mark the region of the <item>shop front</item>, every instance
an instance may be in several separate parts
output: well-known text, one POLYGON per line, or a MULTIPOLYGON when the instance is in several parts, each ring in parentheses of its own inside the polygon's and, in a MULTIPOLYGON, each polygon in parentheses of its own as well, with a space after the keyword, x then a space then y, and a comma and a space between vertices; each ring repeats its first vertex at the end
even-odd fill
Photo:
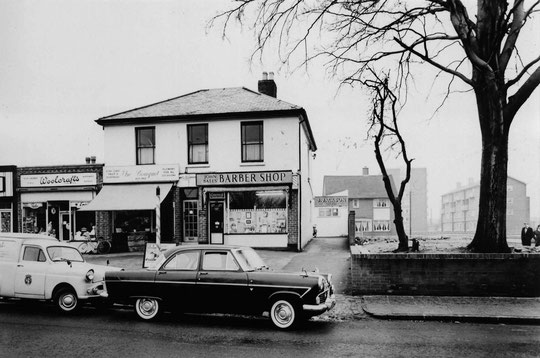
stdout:
MULTIPOLYGON (((291 171, 271 171, 267 172, 245 172, 196 174, 196 182, 202 203, 201 224, 206 226, 207 236, 200 237, 198 241, 212 244, 243 245, 257 247, 288 248, 292 228, 297 226, 295 212, 296 201, 292 199, 293 187, 293 175, 291 171)), ((184 219, 184 232, 189 222, 184 219)))
POLYGON ((97 233, 104 238, 112 241, 111 250, 119 252, 144 250, 146 243, 174 243, 174 214, 175 208, 174 201, 175 193, 174 188, 178 180, 178 165, 146 165, 144 166, 105 166, 103 170, 103 188, 92 202, 80 209, 81 212, 93 211, 97 212, 97 233))
POLYGON ((38 233, 48 235, 63 241, 72 240, 86 232, 90 235, 95 235, 95 228, 96 218, 94 212, 79 213, 78 209, 92 201, 98 191, 99 185, 98 178, 101 174, 102 165, 90 165, 92 166, 54 167, 20 168, 20 183, 19 188, 21 217, 20 228, 23 233, 38 233))
POLYGON ((16 228, 16 218, 17 214, 15 197, 14 192, 14 179, 16 176, 16 166, 0 166, 0 232, 13 232, 16 228))

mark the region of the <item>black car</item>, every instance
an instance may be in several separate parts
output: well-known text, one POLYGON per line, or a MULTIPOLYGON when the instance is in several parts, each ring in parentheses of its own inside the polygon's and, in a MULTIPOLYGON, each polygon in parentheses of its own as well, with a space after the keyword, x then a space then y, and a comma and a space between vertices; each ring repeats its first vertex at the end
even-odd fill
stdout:
POLYGON ((105 284, 108 297, 112 302, 125 303, 134 303, 136 312, 140 318, 147 320, 154 319, 164 310, 172 310, 184 312, 231 313, 259 315, 267 312, 275 326, 282 329, 290 328, 298 322, 323 313, 333 308, 335 304, 334 290, 329 273, 325 275, 314 272, 289 273, 273 271, 268 268, 254 249, 248 247, 203 245, 187 245, 173 248, 163 253, 154 268, 147 269, 107 272, 105 276, 105 284))

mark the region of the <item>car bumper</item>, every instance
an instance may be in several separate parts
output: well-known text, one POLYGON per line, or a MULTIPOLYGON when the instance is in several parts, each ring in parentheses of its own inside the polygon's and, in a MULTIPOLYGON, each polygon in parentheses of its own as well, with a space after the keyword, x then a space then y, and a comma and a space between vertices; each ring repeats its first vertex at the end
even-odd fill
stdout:
POLYGON ((307 312, 313 315, 321 314, 332 309, 335 306, 336 302, 335 295, 331 295, 326 301, 326 302, 316 305, 312 305, 304 304, 303 307, 304 312, 307 312))
POLYGON ((95 284, 88 288, 86 294, 87 292, 88 298, 104 298, 108 297, 108 295, 105 289, 103 281, 95 284))

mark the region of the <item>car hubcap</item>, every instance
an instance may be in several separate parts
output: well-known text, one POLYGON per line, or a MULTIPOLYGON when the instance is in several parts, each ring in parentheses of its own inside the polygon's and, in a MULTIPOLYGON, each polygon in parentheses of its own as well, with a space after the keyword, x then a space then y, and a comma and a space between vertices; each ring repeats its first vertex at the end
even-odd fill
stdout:
POLYGON ((67 295, 63 295, 60 299, 61 301, 61 305, 66 309, 71 309, 75 306, 76 302, 76 301, 75 297, 71 294, 65 294, 67 295))
POLYGON ((145 300, 140 303, 140 308, 141 312, 145 315, 151 315, 155 312, 156 308, 155 302, 152 300, 145 300))
POLYGON ((293 314, 292 310, 290 306, 285 304, 281 304, 276 307, 276 311, 275 316, 277 320, 280 324, 286 324, 291 321, 293 314))

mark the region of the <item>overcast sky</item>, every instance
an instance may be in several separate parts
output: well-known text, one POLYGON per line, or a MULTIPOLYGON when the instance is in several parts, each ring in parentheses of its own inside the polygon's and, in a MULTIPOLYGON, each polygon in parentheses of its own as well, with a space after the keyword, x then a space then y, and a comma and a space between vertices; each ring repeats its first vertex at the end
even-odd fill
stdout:
MULTIPOLYGON (((363 166, 368 166, 372 174, 379 173, 371 143, 365 141, 367 103, 365 95, 359 88, 338 90, 338 80, 325 76, 324 69, 314 66, 291 74, 280 67, 276 59, 264 57, 264 63, 248 61, 254 44, 250 30, 231 32, 228 41, 222 40, 219 27, 207 31, 207 21, 227 3, 223 0, 152 0, 91 1, 87 0, 0 0, 0 125, 0 165, 28 166, 84 163, 85 156, 96 155, 98 162, 104 162, 102 129, 94 121, 98 118, 202 89, 242 86, 256 90, 262 71, 274 71, 280 99, 304 107, 307 111, 318 147, 314 170, 315 195, 321 195, 323 175, 360 174, 363 166)), ((457 95, 449 99, 443 109, 433 116, 433 110, 440 102, 438 91, 428 91, 431 85, 418 78, 416 88, 411 89, 411 106, 400 119, 411 158, 415 158, 414 166, 427 168, 428 180, 429 210, 437 219, 440 211, 440 196, 456 187, 456 183, 479 179, 481 143, 473 93, 457 95)), ((510 142, 509 175, 527 183, 533 221, 540 220, 540 94, 538 88, 527 104, 519 113, 512 126, 510 142)), ((536 25, 526 50, 540 52, 539 32, 540 28, 536 25)))

